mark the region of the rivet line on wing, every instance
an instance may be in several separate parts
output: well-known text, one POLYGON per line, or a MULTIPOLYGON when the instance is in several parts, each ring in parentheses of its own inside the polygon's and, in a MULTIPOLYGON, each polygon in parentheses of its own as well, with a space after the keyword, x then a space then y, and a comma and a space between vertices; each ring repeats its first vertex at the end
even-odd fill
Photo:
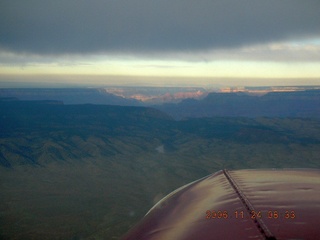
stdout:
MULTIPOLYGON (((253 206, 248 199, 241 190, 239 186, 238 186, 236 182, 231 176, 228 171, 229 170, 224 169, 223 172, 228 181, 235 191, 239 198, 242 202, 249 213, 250 214, 254 211, 255 213, 255 210, 253 206)), ((272 234, 270 230, 268 229, 266 225, 261 218, 256 218, 255 217, 254 222, 260 232, 265 238, 267 240, 276 240, 276 239, 272 234)))

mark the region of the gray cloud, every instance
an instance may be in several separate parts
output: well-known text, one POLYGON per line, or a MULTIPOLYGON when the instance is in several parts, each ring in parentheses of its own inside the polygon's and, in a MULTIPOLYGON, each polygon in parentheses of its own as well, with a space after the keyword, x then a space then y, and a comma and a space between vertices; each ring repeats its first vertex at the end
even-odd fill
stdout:
POLYGON ((88 0, 30 0, 26 1, 12 0, 0 0, 0 48, 10 51, 40 54, 75 54, 104 52, 108 53, 141 53, 171 51, 187 51, 228 48, 233 48, 276 41, 320 36, 320 0, 270 0, 266 1, 252 0, 225 0, 221 1, 207 0, 88 0))

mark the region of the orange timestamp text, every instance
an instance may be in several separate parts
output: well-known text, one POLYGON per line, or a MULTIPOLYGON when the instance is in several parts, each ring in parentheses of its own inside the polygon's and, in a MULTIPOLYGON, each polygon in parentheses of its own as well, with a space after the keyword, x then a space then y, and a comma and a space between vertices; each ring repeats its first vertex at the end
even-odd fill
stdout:
POLYGON ((275 210, 259 211, 253 210, 249 212, 245 211, 239 211, 237 210, 231 213, 225 210, 207 210, 205 213, 205 218, 208 219, 227 219, 231 218, 240 219, 250 218, 254 220, 255 219, 263 218, 272 219, 294 219, 296 218, 296 214, 294 210, 285 210, 283 211, 275 210))

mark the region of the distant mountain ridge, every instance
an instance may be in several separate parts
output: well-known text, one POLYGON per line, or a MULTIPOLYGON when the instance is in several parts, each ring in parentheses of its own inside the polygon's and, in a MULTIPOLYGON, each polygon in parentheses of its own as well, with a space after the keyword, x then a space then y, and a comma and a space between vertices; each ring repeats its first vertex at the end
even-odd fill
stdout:
POLYGON ((16 98, 22 100, 56 100, 64 102, 66 104, 85 104, 89 103, 94 104, 116 105, 129 106, 137 106, 141 105, 140 102, 134 99, 127 99, 107 92, 103 89, 97 88, 10 88, 6 89, 0 89, 0 98, 16 98))
POLYGON ((183 89, 176 88, 172 89, 166 88, 150 88, 142 87, 139 91, 132 88, 93 88, 31 89, 0 89, 0 98, 4 101, 19 100, 40 101, 59 101, 65 104, 96 104, 107 105, 130 106, 150 106, 168 114, 177 120, 187 118, 218 117, 295 117, 320 118, 320 89, 286 92, 270 92, 264 95, 253 95, 247 92, 215 92, 209 93, 206 97, 198 99, 192 98, 187 98, 181 101, 176 102, 176 98, 168 98, 166 103, 154 101, 145 102, 132 98, 137 91, 143 94, 151 99, 157 96, 168 96, 163 92, 172 91, 169 95, 182 93, 178 91, 187 91, 184 97, 188 97, 191 90, 194 91, 198 89, 183 88, 183 89), (148 90, 153 91, 147 95, 146 94, 148 90))
POLYGON ((305 91, 285 92, 271 92, 262 96, 249 95, 241 92, 235 93, 210 93, 208 96, 201 100, 187 99, 179 103, 169 103, 154 107, 172 116, 176 119, 209 117, 223 116, 234 117, 311 117, 320 118, 320 90, 309 90, 305 91))

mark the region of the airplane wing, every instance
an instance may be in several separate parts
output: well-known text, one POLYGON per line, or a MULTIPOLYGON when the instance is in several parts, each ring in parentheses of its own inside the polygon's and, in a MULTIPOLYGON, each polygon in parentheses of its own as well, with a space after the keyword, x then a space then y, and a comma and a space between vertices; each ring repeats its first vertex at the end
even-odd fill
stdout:
POLYGON ((314 169, 255 169, 253 170, 223 170, 186 185, 174 191, 157 203, 134 228, 130 230, 128 234, 124 236, 122 240, 173 240, 216 239, 301 239, 310 240, 320 239, 320 170, 314 169))

